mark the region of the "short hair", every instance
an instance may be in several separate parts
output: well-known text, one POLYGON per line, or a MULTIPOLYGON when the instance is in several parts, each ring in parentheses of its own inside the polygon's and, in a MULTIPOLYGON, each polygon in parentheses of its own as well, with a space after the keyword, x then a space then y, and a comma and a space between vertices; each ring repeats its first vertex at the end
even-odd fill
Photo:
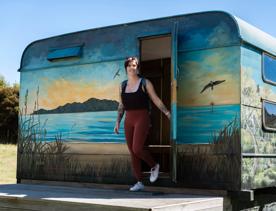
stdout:
POLYGON ((127 66, 128 66, 130 62, 135 61, 137 65, 137 69, 139 69, 140 66, 138 58, 133 56, 134 57, 127 57, 125 60, 124 64, 125 70, 127 70, 127 66))

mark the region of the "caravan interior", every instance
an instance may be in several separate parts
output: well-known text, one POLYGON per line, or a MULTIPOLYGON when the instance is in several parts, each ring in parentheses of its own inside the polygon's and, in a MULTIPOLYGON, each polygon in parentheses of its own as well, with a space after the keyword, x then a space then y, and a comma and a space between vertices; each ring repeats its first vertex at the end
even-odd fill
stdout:
MULTIPOLYGON (((171 35, 163 35, 159 36, 144 37, 140 39, 140 59, 141 63, 140 68, 140 72, 143 77, 145 77, 151 81, 155 89, 156 93, 168 109, 170 110, 171 100, 171 92, 170 88, 171 80, 171 35)), ((151 102, 150 116, 151 118, 151 126, 147 140, 145 145, 150 151, 161 165, 161 174, 165 177, 170 176, 171 151, 170 128, 170 122, 155 105, 151 102)), ((147 168, 145 163, 143 163, 142 167, 145 172, 147 168)))

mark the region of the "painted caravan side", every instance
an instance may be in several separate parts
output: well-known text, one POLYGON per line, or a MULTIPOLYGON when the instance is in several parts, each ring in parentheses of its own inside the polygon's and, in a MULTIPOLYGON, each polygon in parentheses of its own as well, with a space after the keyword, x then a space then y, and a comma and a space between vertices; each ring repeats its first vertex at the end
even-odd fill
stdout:
POLYGON ((192 50, 185 50, 183 45, 179 45, 178 58, 179 69, 178 86, 177 142, 177 178, 179 183, 183 183, 185 187, 210 188, 238 190, 240 187, 240 166, 240 57, 240 42, 237 27, 231 18, 220 18, 217 20, 213 19, 207 19, 193 37, 194 43, 205 43, 204 48, 196 48, 192 50), (214 27, 210 27, 214 22, 218 24, 214 27))
POLYGON ((241 115, 241 145, 242 159, 241 165, 242 173, 241 177, 242 189, 253 189, 269 187, 275 187, 276 183, 276 156, 275 117, 276 89, 274 82, 276 78, 275 72, 276 68, 275 52, 276 50, 276 39, 251 26, 246 26, 247 33, 258 35, 259 41, 267 41, 267 48, 260 49, 246 43, 242 45, 241 50, 241 115))
MULTIPOLYGON (((240 181, 241 176, 240 167, 241 160, 240 135, 240 38, 238 29, 233 17, 223 12, 208 12, 157 19, 78 32, 42 40, 30 44, 23 53, 20 71, 20 109, 21 113, 17 179, 28 179, 129 184, 134 181, 131 171, 129 155, 125 140, 122 121, 119 135, 112 133, 117 114, 119 83, 127 78, 124 69, 124 59, 131 55, 139 56, 144 63, 144 68, 151 67, 150 56, 143 60, 143 48, 139 45, 147 38, 169 36, 171 51, 161 61, 163 70, 168 70, 167 77, 173 85, 171 89, 170 98, 166 105, 173 111, 170 137, 166 140, 170 150, 170 155, 167 159, 167 173, 157 185, 172 186, 172 180, 177 186, 239 190, 241 186, 240 181)), ((164 126, 170 124, 165 120, 160 120, 164 126)))
POLYGON ((242 43, 241 48, 241 56, 240 60, 241 72, 241 86, 240 90, 241 94, 241 162, 240 166, 241 170, 241 189, 254 189, 270 187, 274 187, 276 179, 275 146, 275 133, 274 126, 273 115, 268 115, 269 113, 273 114, 274 109, 273 105, 275 104, 275 83, 271 82, 276 79, 275 70, 276 66, 275 62, 276 48, 276 39, 262 31, 240 19, 236 17, 234 17, 237 23, 242 43), (269 80, 266 79, 265 68, 268 72, 269 80), (267 128, 265 121, 269 121, 270 126, 267 128))

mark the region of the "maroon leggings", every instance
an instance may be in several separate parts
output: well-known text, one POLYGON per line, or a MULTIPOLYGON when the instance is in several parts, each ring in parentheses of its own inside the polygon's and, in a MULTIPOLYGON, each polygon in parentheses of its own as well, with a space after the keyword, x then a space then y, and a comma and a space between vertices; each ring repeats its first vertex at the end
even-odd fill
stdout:
POLYGON ((132 164, 133 171, 135 178, 139 181, 143 180, 142 179, 141 166, 141 160, 144 160, 151 168, 155 166, 156 163, 148 151, 143 148, 146 139, 148 134, 150 121, 148 110, 144 109, 140 109, 142 110, 127 110, 124 124, 125 132, 128 148, 130 152, 132 164))

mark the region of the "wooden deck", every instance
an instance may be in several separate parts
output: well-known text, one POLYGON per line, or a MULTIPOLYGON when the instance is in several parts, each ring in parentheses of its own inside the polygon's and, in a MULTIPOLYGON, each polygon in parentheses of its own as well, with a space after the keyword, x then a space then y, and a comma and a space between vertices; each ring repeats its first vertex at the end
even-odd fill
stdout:
POLYGON ((43 210, 52 211, 56 210, 61 211, 65 210, 67 211, 76 210, 80 211, 101 210, 105 211, 108 210, 116 211, 133 210, 159 210, 157 211, 193 210, 216 211, 223 210, 223 197, 215 197, 174 193, 166 193, 158 191, 152 191, 146 187, 144 192, 129 192, 128 189, 122 190, 95 188, 75 187, 55 186, 51 185, 29 184, 5 184, 0 186, 0 210, 43 210))

